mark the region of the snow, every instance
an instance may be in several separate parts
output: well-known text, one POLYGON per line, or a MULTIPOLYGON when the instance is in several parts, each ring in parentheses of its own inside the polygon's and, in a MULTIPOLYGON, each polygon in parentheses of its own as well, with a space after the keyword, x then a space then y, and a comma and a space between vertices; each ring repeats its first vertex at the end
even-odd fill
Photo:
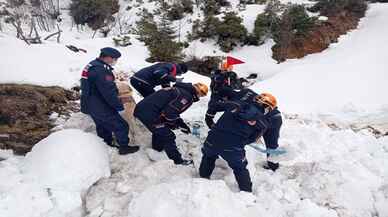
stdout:
POLYGON ((82 211, 82 200, 81 195, 86 191, 96 182, 102 178, 110 176, 110 168, 107 150, 103 142, 96 135, 88 133, 75 129, 69 129, 56 132, 52 134, 35 145, 32 151, 24 158, 9 156, 4 160, 0 162, 0 205, 0 216, 15 217, 24 217, 68 216, 72 217, 81 216, 82 211))
MULTIPOLYGON (((259 92, 269 91, 278 97, 285 122, 281 132, 280 144, 288 153, 278 157, 281 167, 276 173, 262 169, 266 157, 247 146, 248 167, 253 181, 253 194, 239 192, 233 173, 222 158, 218 160, 211 181, 198 178, 198 168, 201 158, 201 147, 208 131, 203 122, 209 97, 202 98, 181 116, 190 124, 202 122, 200 138, 177 131, 177 145, 185 158, 193 158, 195 165, 188 167, 175 165, 162 153, 151 151, 149 133, 138 132, 145 137, 141 142, 139 152, 125 156, 118 155, 117 150, 106 147, 96 135, 92 120, 83 114, 75 113, 67 120, 53 120, 58 125, 49 137, 38 143, 26 157, 16 156, 8 151, 0 150, 0 217, 147 217, 180 216, 184 217, 211 216, 259 216, 276 217, 281 216, 358 217, 373 216, 388 217, 388 136, 377 137, 367 130, 356 131, 352 128, 372 124, 386 131, 388 121, 387 108, 387 54, 388 46, 386 42, 388 11, 388 4, 371 4, 366 17, 362 19, 359 27, 341 39, 324 52, 279 64, 271 58, 271 40, 259 47, 250 46, 237 49, 229 54, 247 62, 234 68, 241 75, 259 73, 258 82, 250 88, 259 92)), ((53 41, 27 47, 23 42, 3 33, 0 34, 0 47, 10 55, 4 55, 0 67, 0 82, 6 82, 57 85, 68 88, 78 84, 81 70, 89 61, 97 56, 100 48, 113 45, 111 38, 100 38, 90 39, 91 31, 70 31, 64 28, 63 42, 59 45, 53 41), (72 44, 88 50, 87 54, 70 52, 65 44, 72 44)), ((143 44, 132 37, 132 46, 117 49, 124 53, 115 70, 131 73, 150 64, 143 61, 149 54, 143 44)), ((198 56, 213 55, 226 55, 210 42, 201 43, 197 40, 185 50, 186 54, 198 56)), ((253 28, 255 13, 263 6, 251 5, 241 13, 249 30, 253 28)), ((184 81, 209 83, 210 79, 189 71, 184 76, 184 81)), ((291 2, 308 3, 304 0, 294 0, 291 2)), ((52 119, 58 118, 58 114, 53 114, 52 119)), ((135 100, 141 100, 136 93, 135 100)), ((232 1, 235 8, 237 1, 232 1)))
POLYGON ((278 97, 281 109, 290 112, 319 112, 338 111, 348 105, 354 105, 359 109, 377 109, 388 104, 388 98, 384 96, 388 91, 388 87, 386 84, 388 77, 386 70, 388 67, 388 54, 385 52, 376 52, 376 48, 381 51, 388 50, 387 38, 385 36, 388 32, 388 25, 383 24, 388 18, 388 4, 373 4, 367 12, 366 17, 361 20, 358 29, 340 38, 339 43, 330 45, 330 48, 321 53, 310 55, 300 60, 291 60, 283 64, 284 66, 275 76, 256 86, 264 91, 269 91, 278 97))
POLYGON ((228 188, 223 181, 208 181, 201 179, 187 179, 178 182, 166 184, 164 183, 150 188, 143 192, 137 197, 133 199, 128 208, 129 216, 151 217, 155 216, 164 217, 194 217, 217 216, 231 217, 238 216, 256 216, 261 213, 251 211, 259 211, 264 212, 261 210, 254 210, 248 205, 254 203, 255 198, 251 194, 243 193, 234 193, 228 190, 228 188), (149 201, 152 201, 153 205, 152 209, 148 209, 149 201))
POLYGON ((85 133, 82 130, 68 129, 53 133, 48 137, 39 142, 33 147, 32 151, 27 154, 24 161, 23 172, 29 179, 40 183, 43 187, 71 191, 82 191, 86 189, 102 177, 109 177, 110 173, 109 159, 105 145, 101 140, 93 134, 85 133), (61 176, 58 176, 58 171, 61 171, 61 176), (77 137, 77 140, 72 139, 77 137))

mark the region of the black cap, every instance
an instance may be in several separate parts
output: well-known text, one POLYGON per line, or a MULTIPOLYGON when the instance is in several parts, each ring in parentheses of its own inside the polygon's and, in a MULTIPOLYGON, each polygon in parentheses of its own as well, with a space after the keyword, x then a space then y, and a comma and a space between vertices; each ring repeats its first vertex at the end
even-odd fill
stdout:
POLYGON ((117 59, 121 57, 121 53, 116 49, 111 47, 107 47, 103 48, 100 50, 102 55, 111 57, 117 59))

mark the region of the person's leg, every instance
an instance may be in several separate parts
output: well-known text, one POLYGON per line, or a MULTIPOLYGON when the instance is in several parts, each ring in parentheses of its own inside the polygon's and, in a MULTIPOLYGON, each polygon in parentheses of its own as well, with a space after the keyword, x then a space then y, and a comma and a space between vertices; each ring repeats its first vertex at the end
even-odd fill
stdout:
POLYGON ((131 86, 139 92, 144 98, 150 95, 155 92, 155 91, 152 86, 149 85, 134 78, 131 78, 130 80, 131 86))
POLYGON ((249 172, 247 168, 248 163, 245 156, 245 150, 233 151, 229 150, 225 150, 221 153, 221 157, 226 160, 228 164, 232 169, 234 173, 237 182, 241 191, 253 192, 252 191, 252 184, 249 172))
POLYGON ((173 160, 175 164, 181 164, 183 161, 182 157, 176 146, 175 139, 176 137, 172 130, 165 126, 157 128, 153 132, 155 135, 154 139, 163 147, 169 159, 173 160))
POLYGON ((159 141, 158 140, 158 136, 154 133, 152 133, 152 149, 153 149, 159 152, 163 151, 164 148, 162 143, 159 141))
POLYGON ((205 144, 203 148, 202 149, 202 154, 203 154, 201 162, 199 169, 199 173, 200 177, 210 179, 210 177, 215 167, 215 163, 218 157, 218 154, 210 147, 209 147, 205 144))
POLYGON ((121 146, 128 146, 129 142, 128 134, 129 132, 129 127, 127 122, 118 114, 113 116, 112 116, 109 121, 110 122, 109 124, 114 134, 118 144, 121 146))
POLYGON ((96 126, 96 132, 99 137, 103 139, 106 144, 110 146, 113 146, 113 142, 112 131, 106 128, 103 121, 98 119, 99 118, 93 117, 92 118, 96 126))
POLYGON ((110 118, 108 126, 110 126, 115 136, 116 140, 119 145, 119 154, 123 154, 122 155, 136 152, 139 150, 139 146, 129 146, 129 137, 128 139, 129 128, 128 124, 118 113, 110 118))

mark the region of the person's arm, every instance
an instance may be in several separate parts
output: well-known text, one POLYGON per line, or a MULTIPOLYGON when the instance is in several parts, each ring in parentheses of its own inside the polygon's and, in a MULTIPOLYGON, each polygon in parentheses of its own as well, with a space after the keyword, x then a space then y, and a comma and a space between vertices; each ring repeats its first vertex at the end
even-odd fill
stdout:
POLYGON ((165 86, 165 87, 170 86, 169 83, 172 82, 176 82, 176 77, 171 74, 171 72, 173 69, 173 65, 171 64, 166 64, 155 71, 154 73, 160 80, 161 84, 165 86))
POLYGON ((95 77, 95 83, 98 90, 103 97, 106 102, 114 109, 117 111, 121 111, 125 109, 124 108, 118 96, 118 92, 116 84, 115 84, 113 75, 106 73, 104 68, 100 67, 96 67, 95 70, 96 70, 95 77))
POLYGON ((240 104, 237 103, 232 101, 219 101, 210 104, 206 114, 205 117, 205 121, 208 127, 211 128, 215 125, 214 120, 213 120, 216 114, 216 113, 221 112, 237 110, 240 108, 240 104))
POLYGON ((236 110, 240 108, 240 104, 236 102, 232 101, 216 101, 218 102, 211 103, 209 106, 207 114, 214 117, 216 113, 220 112, 231 111, 236 110))

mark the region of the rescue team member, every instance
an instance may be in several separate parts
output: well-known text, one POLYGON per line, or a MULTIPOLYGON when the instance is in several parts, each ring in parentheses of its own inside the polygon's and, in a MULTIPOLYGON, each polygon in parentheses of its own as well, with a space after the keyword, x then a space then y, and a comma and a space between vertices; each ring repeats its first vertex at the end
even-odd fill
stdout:
POLYGON ((144 97, 148 96, 155 92, 154 87, 161 85, 162 87, 166 87, 170 86, 170 82, 176 82, 176 76, 181 75, 187 72, 188 68, 186 64, 182 63, 177 64, 175 63, 158 63, 151 66, 144 68, 137 72, 130 78, 130 82, 133 87, 144 97))
MULTIPOLYGON (((241 191, 252 192, 252 184, 249 172, 246 167, 248 163, 245 154, 245 145, 252 143, 263 135, 266 147, 270 149, 277 149, 279 134, 282 123, 281 115, 277 107, 277 102, 275 97, 268 93, 264 93, 255 97, 254 103, 249 103, 241 101, 218 103, 214 108, 217 112, 224 111, 223 114, 214 126, 210 130, 202 149, 203 154, 199 171, 201 178, 210 178, 215 166, 215 162, 220 155, 233 170, 236 180, 241 191)), ((267 160, 266 169, 270 169, 274 171, 279 167, 278 163, 267 160)))
POLYGON ((96 126, 97 135, 103 139, 106 144, 113 147, 117 147, 114 143, 112 133, 115 135, 119 150, 119 154, 123 155, 135 152, 139 150, 139 146, 129 146, 129 140, 128 136, 129 128, 127 122, 123 119, 121 115, 124 111, 123 105, 119 99, 118 94, 118 90, 114 81, 113 67, 121 55, 119 51, 113 48, 107 47, 101 49, 100 56, 88 64, 84 69, 82 73, 81 84, 81 111, 86 114, 90 115, 96 126))
POLYGON ((187 110, 193 103, 199 101, 199 98, 206 96, 208 92, 208 88, 205 84, 199 83, 195 84, 178 82, 172 87, 161 89, 140 101, 135 107, 134 116, 140 120, 152 133, 152 148, 155 150, 160 151, 164 150, 169 158, 173 160, 175 164, 180 164, 187 165, 192 163, 192 161, 183 159, 177 148, 175 140, 176 136, 172 130, 179 128, 181 128, 184 133, 191 133, 190 129, 180 117, 180 114, 187 110))

